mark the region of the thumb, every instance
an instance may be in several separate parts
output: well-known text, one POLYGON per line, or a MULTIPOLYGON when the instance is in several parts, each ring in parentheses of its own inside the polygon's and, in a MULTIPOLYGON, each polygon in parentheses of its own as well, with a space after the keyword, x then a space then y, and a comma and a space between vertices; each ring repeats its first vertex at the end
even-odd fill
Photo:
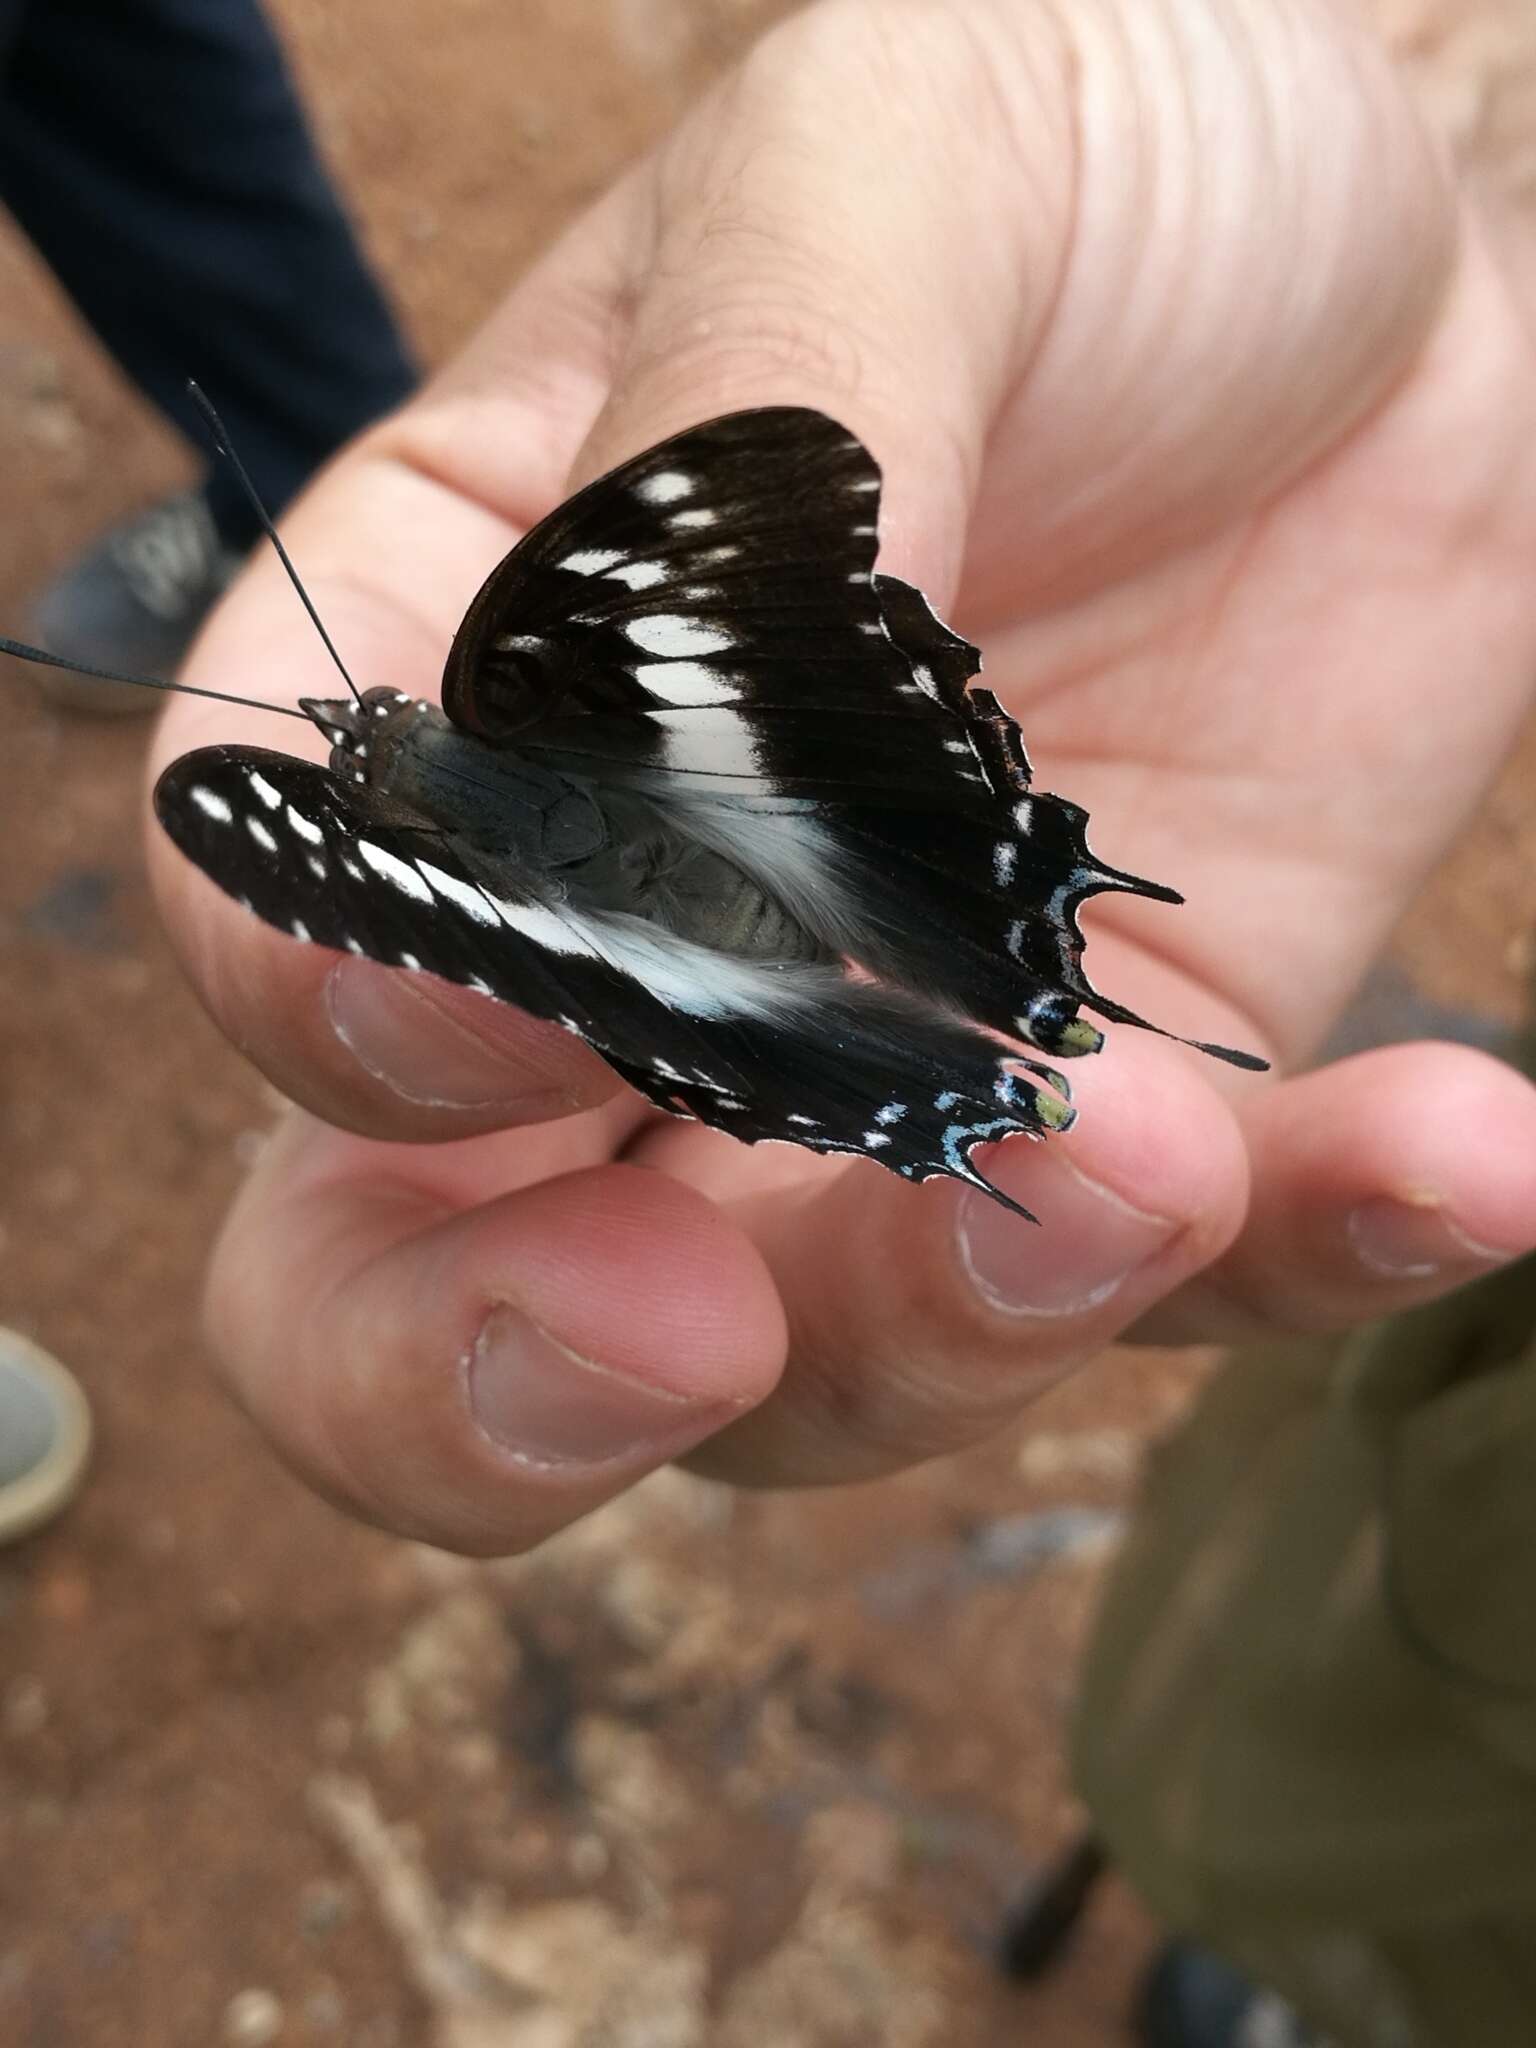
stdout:
POLYGON ((697 419, 745 406, 791 402, 827 410, 873 448, 885 471, 882 565, 949 603, 975 513, 967 593, 976 610, 1082 594, 1193 540, 1280 488, 1371 409, 1412 362, 1440 305, 1454 260, 1455 211, 1441 164, 1381 48, 1328 0, 1266 0, 1235 13, 1219 0, 1105 0, 1070 8, 962 0, 824 0, 771 34, 637 174, 648 226, 608 398, 576 465, 581 482, 697 419))
POLYGON ((688 424, 742 407, 788 403, 816 407, 836 418, 874 450, 886 475, 881 518, 881 567, 916 582, 941 604, 952 592, 988 432, 1029 336, 1046 318, 1068 233, 1071 196, 1070 109, 1063 85, 1027 75, 1044 51, 1015 47, 1004 107, 985 84, 993 53, 961 25, 969 9, 825 0, 766 38, 635 175, 646 191, 652 240, 632 271, 639 282, 606 402, 575 467, 582 482, 688 424), (1020 175, 1014 117, 1028 108, 1035 173, 1020 175))

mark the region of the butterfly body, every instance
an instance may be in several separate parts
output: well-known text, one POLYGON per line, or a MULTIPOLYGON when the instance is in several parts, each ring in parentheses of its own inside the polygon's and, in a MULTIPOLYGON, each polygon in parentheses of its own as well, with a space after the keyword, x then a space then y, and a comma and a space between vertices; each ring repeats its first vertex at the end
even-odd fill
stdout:
POLYGON ((333 778, 368 788, 376 804, 394 804, 425 825, 433 823, 486 851, 536 870, 553 870, 582 861, 607 845, 610 835, 603 813, 588 792, 570 779, 526 761, 510 748, 493 749, 457 730, 436 706, 389 689, 370 689, 356 705, 350 700, 301 700, 301 706, 332 746, 328 765, 333 778))
POLYGON ((779 407, 710 422, 638 457, 560 506, 499 565, 471 606, 449 652, 441 709, 387 689, 303 706, 332 748, 327 768, 253 748, 207 748, 171 764, 155 793, 160 818, 180 848, 233 897, 291 936, 457 982, 566 1025, 660 1106, 733 1132, 872 1157, 912 1180, 946 1173, 995 1193, 970 1157, 983 1141, 1067 1127, 1066 1082, 1038 1059, 1097 1051, 1103 1036, 1078 1010, 1140 1024, 1082 976, 1078 904, 1105 888, 1180 900, 1093 859, 1079 808, 1036 790, 1019 730, 988 691, 970 688, 980 655, 938 620, 917 590, 874 571, 879 472, 859 441, 819 413, 779 407))

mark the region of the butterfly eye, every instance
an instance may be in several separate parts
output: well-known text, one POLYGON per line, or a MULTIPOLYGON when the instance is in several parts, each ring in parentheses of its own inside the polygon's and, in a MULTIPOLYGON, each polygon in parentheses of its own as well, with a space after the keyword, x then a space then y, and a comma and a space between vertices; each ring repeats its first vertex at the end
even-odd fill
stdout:
POLYGON ((495 680, 495 690, 486 690, 476 702, 474 723, 485 738, 511 737, 539 717, 547 717, 559 685, 557 673, 561 665, 558 649, 543 635, 510 633, 497 636, 481 658, 482 666, 495 680))

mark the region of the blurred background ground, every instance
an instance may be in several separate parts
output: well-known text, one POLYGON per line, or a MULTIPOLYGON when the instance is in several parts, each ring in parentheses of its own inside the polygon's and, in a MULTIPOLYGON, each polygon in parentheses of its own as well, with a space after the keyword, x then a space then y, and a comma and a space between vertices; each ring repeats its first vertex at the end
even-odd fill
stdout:
MULTIPOLYGON (((89 1385, 101 1446, 87 1492, 63 1523, 0 1557, 0 2041, 23 2048, 198 2048, 215 2042, 389 2048, 1085 2048, 1115 2041, 1150 1929, 1112 1886, 1058 1978, 1027 1995, 994 1981, 986 1944, 1008 1896, 1074 1823, 1058 1752, 1076 1653, 1143 1441, 1179 1411, 1199 1362, 1164 1354, 1110 1357, 1034 1413, 1028 1432, 892 1483, 806 1499, 745 1498, 669 1474, 522 1564, 473 1567, 351 1527, 281 1474, 205 1378, 196 1319, 197 1283, 212 1224, 270 1114, 261 1087, 192 1007, 154 926, 138 870, 140 726, 66 719, 8 674, 1 762, 0 1317, 55 1349, 89 1385)), ((426 358, 440 357, 562 220, 785 0, 372 0, 283 0, 277 6, 325 143, 426 358)), ((183 459, 100 360, 20 241, 0 233, 0 470, 8 479, 0 624, 77 545, 181 476, 183 459)), ((1404 932, 1355 1027, 1366 1038, 1439 1027, 1491 1035, 1517 1014, 1536 864, 1536 747, 1529 744, 1404 932)), ((1470 91, 1471 62, 1427 0, 1381 0, 1462 136, 1536 136, 1518 64, 1499 93, 1470 91)), ((1475 54, 1486 78, 1490 33, 1519 39, 1518 14, 1489 5, 1475 54)), ((1531 150, 1504 149, 1513 182, 1534 177, 1531 150)))

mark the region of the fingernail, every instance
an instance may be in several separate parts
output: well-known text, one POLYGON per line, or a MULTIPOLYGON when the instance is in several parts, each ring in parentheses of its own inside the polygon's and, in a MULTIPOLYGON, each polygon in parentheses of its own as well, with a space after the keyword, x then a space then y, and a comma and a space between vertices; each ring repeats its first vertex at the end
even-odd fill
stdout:
POLYGON ((1170 1242, 1180 1225, 1138 1209, 1088 1178, 1061 1156, 1045 1165, 1026 1146, 1016 1142, 991 1157, 984 1169, 997 1186, 1032 1209, 1041 1218, 1038 1226, 1019 1218, 976 1190, 966 1190, 958 1218, 958 1249, 963 1266, 982 1295, 994 1307, 1019 1316, 1062 1317, 1090 1311, 1110 1299, 1126 1280, 1170 1242))
POLYGON ((369 1074, 409 1102, 433 1107, 489 1109, 547 1103, 551 1113, 576 1106, 574 1095, 538 1071, 538 1027, 508 1010, 509 1042, 505 1047, 479 1034, 451 1010, 452 992, 434 993, 432 983, 412 973, 386 969, 370 961, 345 959, 334 967, 326 985, 326 1004, 332 1027, 343 1045, 369 1074))
POLYGON ((1347 1217, 1346 1232, 1361 1263, 1379 1276, 1395 1279, 1424 1279, 1450 1267, 1466 1269, 1503 1264, 1516 1255, 1480 1244, 1461 1231, 1445 1213, 1434 1193, 1427 1191, 1420 1197, 1378 1197, 1356 1207, 1347 1217))
POLYGON ((529 1463, 542 1466, 587 1465, 649 1457, 660 1460, 697 1441, 733 1413, 720 1403, 703 1404, 663 1392, 604 1368, 566 1348, 517 1309, 501 1304, 490 1313, 467 1358, 469 1399, 477 1425, 500 1448, 529 1463))

